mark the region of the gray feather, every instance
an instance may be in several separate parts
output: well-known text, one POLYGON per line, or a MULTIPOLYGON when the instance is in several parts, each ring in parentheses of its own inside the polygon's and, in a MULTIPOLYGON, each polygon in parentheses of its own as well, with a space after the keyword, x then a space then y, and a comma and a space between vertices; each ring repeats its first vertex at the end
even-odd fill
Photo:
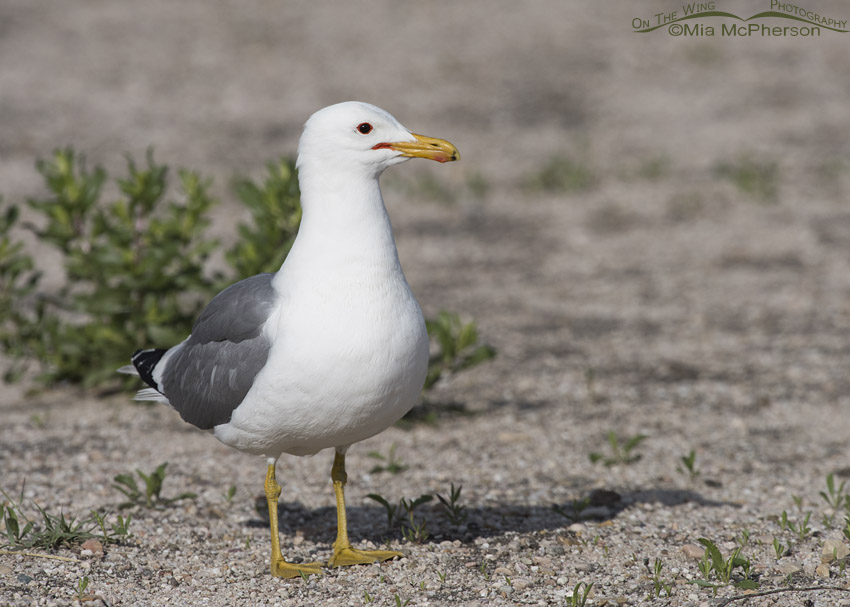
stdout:
POLYGON ((208 429, 229 421, 233 411, 242 401, 252 385, 255 377, 267 362, 270 344, 261 331, 276 303, 277 295, 271 283, 274 274, 261 274, 240 281, 223 290, 204 309, 194 325, 191 336, 169 353, 161 377, 160 390, 184 420, 202 429, 208 429))

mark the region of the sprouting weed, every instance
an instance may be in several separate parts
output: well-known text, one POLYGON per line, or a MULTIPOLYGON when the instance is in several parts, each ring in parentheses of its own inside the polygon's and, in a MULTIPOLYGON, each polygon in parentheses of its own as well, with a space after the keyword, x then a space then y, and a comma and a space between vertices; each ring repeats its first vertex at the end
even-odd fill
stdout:
POLYGON ((642 434, 638 434, 626 439, 622 443, 614 431, 609 431, 607 438, 612 454, 610 457, 597 452, 593 452, 589 454, 589 459, 594 463, 601 462, 608 467, 619 464, 630 464, 639 461, 643 455, 637 454, 631 452, 648 437, 642 434))
POLYGON ((590 497, 585 497, 583 498, 571 500, 569 504, 569 510, 563 506, 554 503, 551 507, 553 511, 563 516, 572 522, 576 522, 580 520, 583 512, 590 504, 590 497))
MULTIPOLYGON (((687 472, 689 479, 693 482, 700 473, 700 471, 696 469, 696 452, 692 449, 687 455, 679 457, 685 472, 687 472)), ((678 468, 679 472, 683 472, 683 468, 678 468)))
POLYGON ((451 483, 448 499, 439 494, 436 495, 452 525, 459 525, 464 523, 468 519, 468 514, 465 507, 459 504, 462 487, 460 484, 456 489, 453 483, 451 483))
POLYGON ((836 488, 834 476, 831 472, 826 478, 826 491, 820 491, 819 494, 831 509, 838 510, 845 506, 847 494, 845 492, 846 481, 842 481, 836 488))
POLYGON ((89 539, 97 539, 104 543, 116 543, 129 536, 130 517, 117 516, 117 522, 107 524, 108 513, 102 514, 92 510, 89 517, 80 519, 63 513, 53 514, 37 504, 33 503, 34 508, 38 512, 40 520, 32 520, 24 513, 21 503, 23 499, 23 489, 19 501, 14 500, 4 491, 0 489, 0 493, 7 499, 7 504, 0 504, 0 519, 5 525, 5 543, 0 542, 0 547, 7 546, 12 549, 31 548, 54 549, 60 547, 80 544, 89 539))
POLYGON ((692 580, 691 583, 704 587, 711 588, 715 596, 719 587, 730 584, 741 589, 756 589, 760 584, 751 578, 753 565, 751 561, 742 555, 741 548, 736 548, 728 558, 724 558, 715 544, 706 538, 699 538, 699 542, 705 547, 705 552, 698 566, 703 579, 699 580, 692 580), (741 578, 733 580, 736 570, 740 570, 741 578))
POLYGON ((367 498, 377 502, 383 506, 387 514, 389 528, 400 526, 404 538, 411 542, 421 543, 427 540, 429 534, 425 520, 417 522, 414 517, 414 510, 423 504, 433 500, 433 496, 429 494, 422 495, 415 499, 409 500, 401 497, 398 504, 394 505, 381 495, 368 493, 367 498))
POLYGON ((395 594, 394 597, 395 606, 398 607, 406 607, 411 601, 411 599, 404 599, 403 601, 399 594, 395 594))
POLYGON ((79 579, 75 588, 76 597, 81 603, 86 597, 86 590, 89 585, 89 576, 85 576, 79 579))
POLYGON ((395 455, 397 446, 394 442, 390 447, 386 456, 377 451, 370 451, 366 456, 386 463, 375 465, 369 472, 374 473, 388 472, 392 474, 398 474, 408 469, 407 465, 401 462, 395 455))
MULTIPOLYGON (((663 591, 668 597, 672 596, 673 583, 662 580, 661 575, 663 567, 663 564, 661 560, 656 558, 653 567, 651 571, 652 575, 653 587, 650 593, 650 598, 660 598, 663 591)), ((647 560, 647 567, 648 565, 648 558, 647 560)))
POLYGON ((227 490, 224 495, 225 499, 228 504, 232 503, 232 501, 236 493, 236 487, 235 485, 231 485, 227 490))
POLYGON ((144 491, 141 490, 132 474, 118 474, 114 478, 115 483, 113 487, 125 495, 129 501, 120 504, 119 508, 134 506, 143 506, 149 508, 162 508, 184 499, 195 499, 196 493, 184 492, 173 498, 162 497, 161 493, 166 475, 167 462, 160 464, 151 474, 146 474, 140 470, 135 471, 144 483, 144 491))
POLYGON ((780 527, 784 530, 790 530, 797 538, 801 542, 805 540, 812 531, 812 529, 808 526, 812 513, 807 511, 801 522, 795 523, 789 519, 786 511, 783 511, 780 520, 780 527))
POLYGON ((751 535, 750 531, 746 529, 742 529, 740 536, 735 537, 735 541, 742 549, 746 547, 749 543, 751 535))
POLYGON ((568 598, 567 604, 571 607, 585 607, 590 593, 594 583, 578 582, 574 587, 571 594, 568 598))
POLYGON ((778 539, 774 537, 773 540, 773 546, 777 560, 788 554, 789 549, 789 545, 784 545, 780 543, 778 539))

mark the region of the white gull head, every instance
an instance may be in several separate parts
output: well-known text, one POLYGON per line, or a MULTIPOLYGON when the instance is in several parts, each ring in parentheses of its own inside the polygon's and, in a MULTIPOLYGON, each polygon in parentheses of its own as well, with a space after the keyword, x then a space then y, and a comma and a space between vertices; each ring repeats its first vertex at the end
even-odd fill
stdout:
POLYGON ((327 171, 351 172, 376 178, 388 167, 414 157, 420 157, 443 162, 457 160, 460 156, 455 146, 444 140, 415 134, 406 128, 388 112, 368 103, 349 101, 323 108, 312 115, 306 123, 299 143, 297 165, 300 172, 327 171))

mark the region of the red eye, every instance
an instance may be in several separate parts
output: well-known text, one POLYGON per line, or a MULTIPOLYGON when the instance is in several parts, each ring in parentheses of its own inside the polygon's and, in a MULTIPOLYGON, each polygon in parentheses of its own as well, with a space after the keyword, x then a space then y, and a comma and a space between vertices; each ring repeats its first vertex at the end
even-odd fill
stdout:
POLYGON ((357 127, 358 132, 365 135, 365 134, 369 134, 373 129, 372 125, 369 123, 365 122, 360 124, 357 127))

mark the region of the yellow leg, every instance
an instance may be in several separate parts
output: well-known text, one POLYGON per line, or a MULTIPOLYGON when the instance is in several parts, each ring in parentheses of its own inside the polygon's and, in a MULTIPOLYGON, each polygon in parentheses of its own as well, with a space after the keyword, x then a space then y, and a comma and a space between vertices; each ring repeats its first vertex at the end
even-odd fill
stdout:
POLYGON ((317 563, 293 564, 284 561, 280 548, 278 525, 278 500, 282 489, 275 479, 275 462, 270 460, 264 487, 268 504, 270 522, 272 551, 271 558, 271 572, 273 576, 287 578, 298 577, 302 575, 319 574, 321 565, 317 563))
POLYGON ((328 564, 333 567, 380 562, 404 555, 400 552, 379 550, 359 550, 352 547, 348 537, 344 495, 344 489, 347 479, 345 468, 345 453, 336 452, 331 474, 336 498, 338 521, 338 534, 333 546, 333 555, 328 564))

